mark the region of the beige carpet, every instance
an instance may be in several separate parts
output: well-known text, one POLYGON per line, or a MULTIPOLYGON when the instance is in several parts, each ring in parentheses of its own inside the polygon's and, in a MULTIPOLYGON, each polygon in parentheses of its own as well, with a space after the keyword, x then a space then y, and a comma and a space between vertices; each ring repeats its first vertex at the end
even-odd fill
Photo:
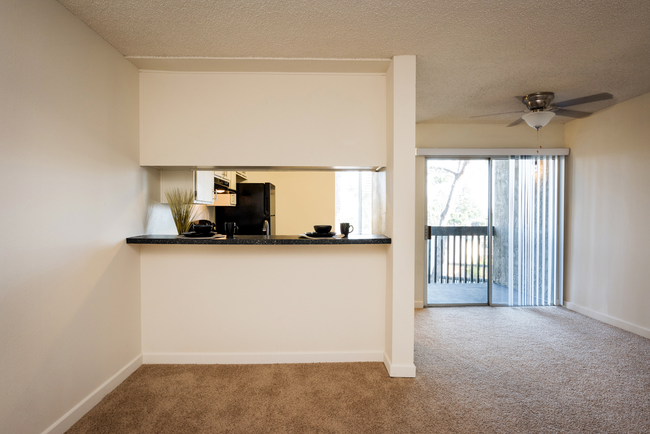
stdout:
POLYGON ((418 371, 416 379, 390 379, 381 363, 302 364, 286 365, 144 365, 70 429, 67 433, 492 433, 650 433, 650 341, 561 308, 490 308, 479 307, 416 310, 415 360, 418 371))

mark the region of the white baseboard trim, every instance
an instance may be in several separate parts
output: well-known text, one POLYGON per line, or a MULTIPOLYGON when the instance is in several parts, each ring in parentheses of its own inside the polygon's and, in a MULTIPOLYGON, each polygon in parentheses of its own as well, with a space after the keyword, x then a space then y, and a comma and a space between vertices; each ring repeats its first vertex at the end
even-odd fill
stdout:
POLYGON ((608 315, 597 312, 574 303, 565 301, 564 306, 568 309, 582 314, 627 331, 634 333, 646 338, 650 339, 650 329, 645 328, 610 316, 608 315))
POLYGON ((385 366, 388 372, 390 377, 401 377, 412 378, 416 376, 416 368, 414 364, 403 364, 399 365, 395 364, 392 364, 390 357, 384 353, 383 360, 385 366))
POLYGON ((424 302, 422 301, 415 301, 414 307, 417 309, 424 308, 424 302))
POLYGON ((138 368, 142 365, 142 355, 139 355, 101 385, 54 423, 43 432, 43 434, 62 434, 66 431, 79 420, 96 405, 109 393, 113 390, 120 384, 138 368))
POLYGON ((308 353, 143 353, 143 364, 268 364, 291 363, 325 363, 348 362, 383 362, 383 352, 310 352, 308 353))

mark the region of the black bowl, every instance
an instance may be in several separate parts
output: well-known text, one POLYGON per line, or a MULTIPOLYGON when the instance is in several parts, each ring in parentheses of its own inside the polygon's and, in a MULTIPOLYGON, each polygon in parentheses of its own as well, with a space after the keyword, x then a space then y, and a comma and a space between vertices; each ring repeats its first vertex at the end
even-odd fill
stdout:
POLYGON ((330 225, 315 225, 314 228, 315 232, 320 233, 327 233, 331 231, 332 226, 330 225))
POLYGON ((193 230, 197 233, 206 234, 211 232, 212 230, 212 225, 203 224, 201 225, 193 225, 193 230))

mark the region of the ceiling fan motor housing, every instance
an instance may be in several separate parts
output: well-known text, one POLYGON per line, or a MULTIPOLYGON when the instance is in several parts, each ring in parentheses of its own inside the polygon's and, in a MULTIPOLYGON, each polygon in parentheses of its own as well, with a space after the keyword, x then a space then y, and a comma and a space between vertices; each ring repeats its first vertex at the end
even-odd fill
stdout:
POLYGON ((522 101, 526 106, 529 110, 533 111, 540 110, 546 110, 550 108, 551 103, 554 98, 554 92, 537 92, 535 93, 528 94, 522 97, 522 101))

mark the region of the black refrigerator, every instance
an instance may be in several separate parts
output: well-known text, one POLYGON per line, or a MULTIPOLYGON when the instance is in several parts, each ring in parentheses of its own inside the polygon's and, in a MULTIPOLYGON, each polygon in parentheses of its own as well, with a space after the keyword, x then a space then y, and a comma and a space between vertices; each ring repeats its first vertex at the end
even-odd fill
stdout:
POLYGON ((237 205, 233 207, 215 207, 215 222, 218 233, 225 233, 224 228, 224 222, 236 222, 238 229, 236 235, 276 235, 275 222, 275 186, 270 183, 241 183, 237 185, 237 205))

